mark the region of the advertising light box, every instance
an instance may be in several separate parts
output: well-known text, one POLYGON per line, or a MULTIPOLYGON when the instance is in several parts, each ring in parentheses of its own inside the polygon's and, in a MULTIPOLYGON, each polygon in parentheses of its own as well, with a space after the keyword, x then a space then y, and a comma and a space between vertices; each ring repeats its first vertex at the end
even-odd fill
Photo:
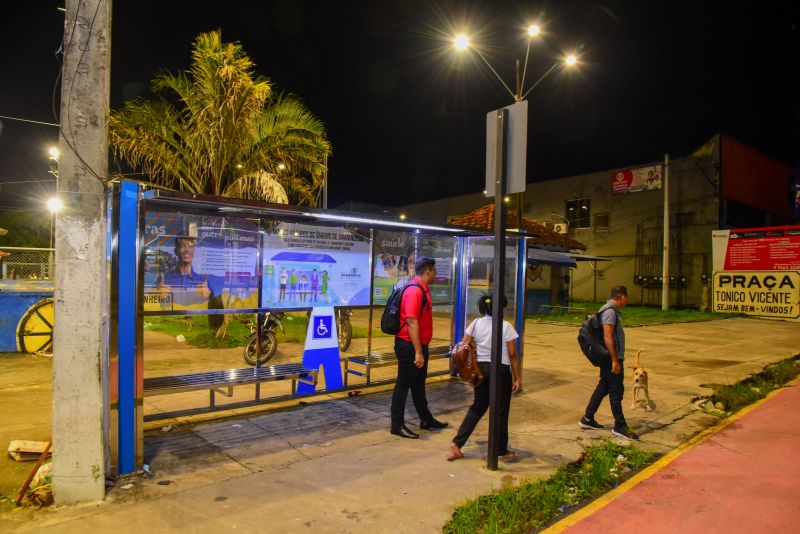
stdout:
POLYGON ((320 306, 360 306, 369 305, 370 269, 370 239, 348 228, 306 225, 293 223, 282 223, 277 225, 271 233, 265 236, 263 252, 263 289, 261 306, 269 308, 296 308, 320 306))
POLYGON ((144 310, 154 311, 253 308, 257 303, 257 263, 258 225, 251 221, 211 216, 200 216, 152 211, 146 214, 145 243, 144 310))

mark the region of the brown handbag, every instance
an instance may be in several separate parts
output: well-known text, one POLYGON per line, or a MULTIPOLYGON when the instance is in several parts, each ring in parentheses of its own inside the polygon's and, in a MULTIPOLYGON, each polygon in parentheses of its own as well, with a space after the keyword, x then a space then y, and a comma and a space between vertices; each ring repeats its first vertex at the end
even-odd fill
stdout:
POLYGON ((461 378, 470 383, 476 388, 483 380, 483 374, 478 365, 476 348, 473 342, 468 343, 460 342, 451 350, 451 360, 461 378))

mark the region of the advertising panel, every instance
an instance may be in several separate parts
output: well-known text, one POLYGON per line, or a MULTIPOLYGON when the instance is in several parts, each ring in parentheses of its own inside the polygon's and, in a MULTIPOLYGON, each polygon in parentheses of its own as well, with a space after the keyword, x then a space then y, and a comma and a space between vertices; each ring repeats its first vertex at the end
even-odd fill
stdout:
POLYGON ((714 273, 713 294, 713 308, 715 312, 730 313, 742 313, 750 315, 788 319, 797 319, 800 315, 800 271, 765 271, 755 272, 727 271, 714 273))
POLYGON ((408 232, 375 231, 375 253, 373 261, 373 303, 379 305, 385 304, 394 288, 404 286, 413 278, 416 258, 415 249, 415 234, 408 232))
POLYGON ((211 216, 200 216, 149 211, 146 215, 145 244, 144 311, 157 311, 254 308, 257 304, 257 265, 258 225, 252 221, 211 216))
POLYGON ((375 253, 373 263, 373 303, 380 305, 385 304, 392 291, 409 283, 415 275, 414 271, 416 258, 424 256, 434 258, 436 265, 436 276, 430 287, 432 301, 435 305, 453 302, 454 267, 453 262, 456 244, 455 238, 445 237, 440 238, 422 237, 409 232, 375 231, 375 253))
POLYGON ((431 295, 433 303, 448 303, 453 301, 454 263, 455 248, 456 244, 454 238, 443 237, 441 238, 421 238, 419 241, 420 256, 425 256, 434 258, 436 263, 436 276, 430 286, 431 295))
POLYGON ((274 308, 296 308, 320 306, 356 306, 369 305, 370 269, 370 239, 348 228, 305 225, 293 223, 280 223, 264 239, 262 307, 274 308))
POLYGON ((651 166, 625 170, 616 171, 612 173, 612 194, 620 194, 642 191, 653 190, 662 188, 662 165, 651 166))

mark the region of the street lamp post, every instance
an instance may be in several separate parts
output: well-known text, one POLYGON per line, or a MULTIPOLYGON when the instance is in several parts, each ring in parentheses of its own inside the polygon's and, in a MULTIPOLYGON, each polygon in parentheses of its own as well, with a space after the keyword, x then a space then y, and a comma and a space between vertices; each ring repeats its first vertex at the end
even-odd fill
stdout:
MULTIPOLYGON (((503 327, 502 308, 500 304, 504 289, 505 247, 505 212, 506 176, 508 169, 506 163, 506 152, 508 128, 507 123, 509 115, 508 109, 497 110, 496 159, 494 198, 495 204, 494 225, 495 247, 493 277, 492 316, 492 355, 490 383, 489 438, 487 461, 487 469, 497 470, 499 439, 498 424, 500 400, 500 382, 499 375, 503 341, 502 336, 503 327)), ((457 50, 473 49, 512 97, 516 105, 522 100, 563 62, 557 61, 526 91, 525 82, 532 38, 539 35, 541 29, 536 25, 530 25, 527 32, 528 39, 524 65, 520 71, 520 61, 516 59, 516 90, 512 91, 478 47, 471 45, 469 38, 463 33, 456 36, 453 42, 457 50)), ((517 214, 517 229, 522 230, 522 191, 516 194, 517 214)), ((574 65, 576 61, 575 55, 570 55, 563 61, 567 65, 574 65)), ((524 180, 521 189, 516 190, 524 191, 524 180)))

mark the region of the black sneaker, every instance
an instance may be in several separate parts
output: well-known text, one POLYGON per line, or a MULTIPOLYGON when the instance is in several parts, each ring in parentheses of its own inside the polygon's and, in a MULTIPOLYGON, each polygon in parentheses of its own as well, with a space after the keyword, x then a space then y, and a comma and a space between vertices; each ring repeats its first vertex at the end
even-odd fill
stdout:
POLYGON ((625 427, 621 429, 614 428, 612 431, 612 434, 617 437, 630 440, 637 441, 639 440, 639 436, 628 427, 625 427))
POLYGON ((604 429, 604 426, 600 424, 593 419, 589 419, 585 416, 579 420, 579 426, 583 429, 590 429, 599 430, 604 429))

